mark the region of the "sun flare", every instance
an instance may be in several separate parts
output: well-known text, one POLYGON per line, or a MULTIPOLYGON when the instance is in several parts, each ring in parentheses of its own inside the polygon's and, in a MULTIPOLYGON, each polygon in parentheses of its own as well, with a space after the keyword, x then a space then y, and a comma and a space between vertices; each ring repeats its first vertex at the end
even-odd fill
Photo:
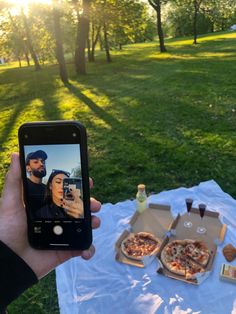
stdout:
POLYGON ((37 3, 45 4, 49 4, 53 1, 51 0, 8 0, 8 2, 16 6, 21 6, 26 7, 30 4, 37 3))

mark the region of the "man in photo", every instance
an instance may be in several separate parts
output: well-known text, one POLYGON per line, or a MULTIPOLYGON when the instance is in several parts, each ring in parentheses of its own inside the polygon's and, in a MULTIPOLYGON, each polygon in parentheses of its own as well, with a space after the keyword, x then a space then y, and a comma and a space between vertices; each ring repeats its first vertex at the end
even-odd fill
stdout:
POLYGON ((46 185, 42 183, 42 179, 46 176, 46 168, 45 161, 48 157, 46 153, 42 150, 37 150, 37 151, 29 153, 26 157, 26 170, 28 174, 28 178, 27 179, 28 183, 29 201, 29 205, 32 211, 30 212, 34 213, 35 212, 45 204, 45 200, 44 199, 45 197, 46 185))

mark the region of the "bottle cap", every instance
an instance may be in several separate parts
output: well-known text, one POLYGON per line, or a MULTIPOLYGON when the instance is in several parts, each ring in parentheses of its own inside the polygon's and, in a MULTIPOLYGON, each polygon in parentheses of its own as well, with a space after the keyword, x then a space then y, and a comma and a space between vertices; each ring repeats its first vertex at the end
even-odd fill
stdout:
POLYGON ((145 185, 144 184, 140 184, 136 187, 138 187, 138 190, 143 191, 145 190, 145 185))

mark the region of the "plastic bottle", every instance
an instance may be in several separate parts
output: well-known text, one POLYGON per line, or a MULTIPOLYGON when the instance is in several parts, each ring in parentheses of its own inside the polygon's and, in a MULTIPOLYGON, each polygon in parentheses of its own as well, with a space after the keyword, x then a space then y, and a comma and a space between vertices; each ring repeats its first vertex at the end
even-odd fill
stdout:
POLYGON ((140 184, 137 186, 138 190, 136 196, 136 208, 139 213, 141 213, 146 210, 147 206, 147 195, 145 190, 145 186, 144 184, 140 184))

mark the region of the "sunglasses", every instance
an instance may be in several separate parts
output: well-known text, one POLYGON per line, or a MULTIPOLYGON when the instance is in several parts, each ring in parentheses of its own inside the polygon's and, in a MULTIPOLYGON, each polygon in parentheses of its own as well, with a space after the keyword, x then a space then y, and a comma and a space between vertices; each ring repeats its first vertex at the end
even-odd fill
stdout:
POLYGON ((62 173, 69 177, 70 177, 70 172, 64 171, 65 170, 56 169, 52 169, 52 170, 51 174, 60 173, 62 173))

